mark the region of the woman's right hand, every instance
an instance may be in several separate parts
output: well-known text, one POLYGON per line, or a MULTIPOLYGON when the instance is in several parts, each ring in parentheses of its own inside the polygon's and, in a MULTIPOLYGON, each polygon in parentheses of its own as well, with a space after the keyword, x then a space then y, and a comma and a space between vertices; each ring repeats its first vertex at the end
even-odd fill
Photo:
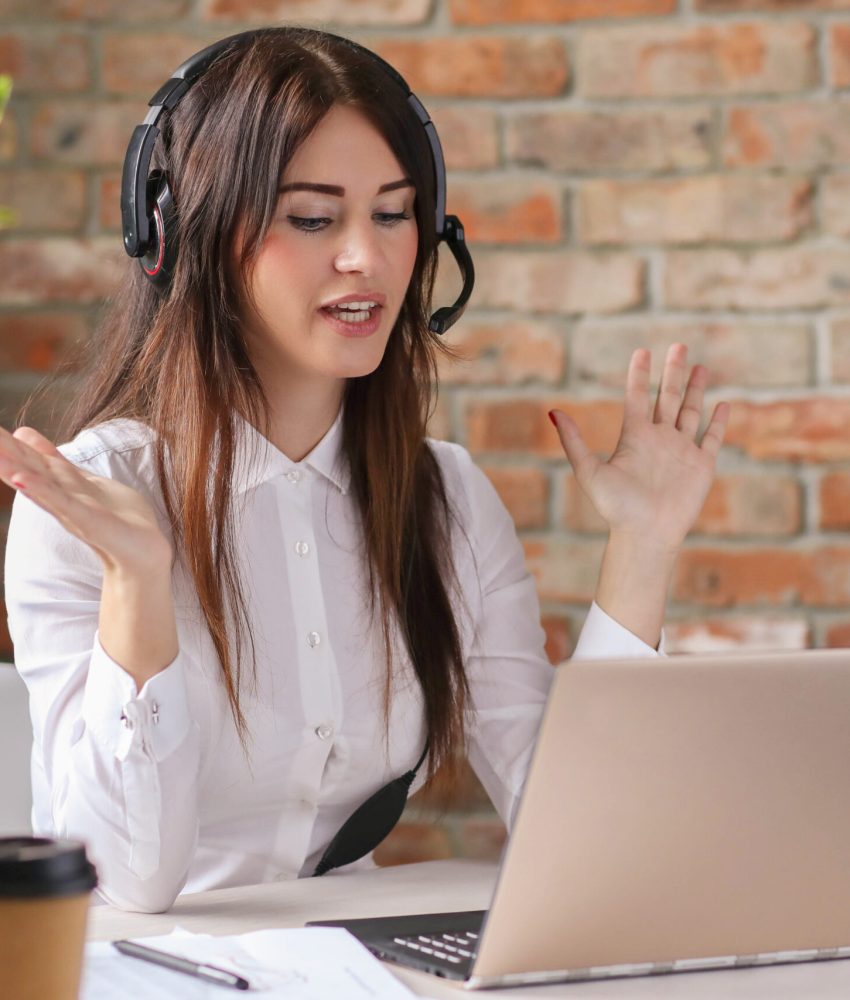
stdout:
POLYGON ((33 428, 21 427, 12 434, 0 427, 0 479, 21 492, 41 508, 55 517, 66 530, 91 547, 102 560, 106 569, 143 574, 157 568, 170 567, 172 555, 171 545, 159 526, 153 507, 139 492, 114 480, 94 475, 79 468, 61 454, 55 445, 33 428))

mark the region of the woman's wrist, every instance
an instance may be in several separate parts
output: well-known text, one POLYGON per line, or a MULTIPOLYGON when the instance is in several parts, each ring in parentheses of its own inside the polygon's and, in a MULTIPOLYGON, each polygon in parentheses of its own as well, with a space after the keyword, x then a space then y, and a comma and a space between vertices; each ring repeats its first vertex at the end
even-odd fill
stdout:
POLYGON ((108 553, 102 550, 97 550, 103 564, 105 576, 109 576, 119 583, 129 585, 135 580, 140 582, 149 581, 151 577, 170 577, 173 559, 173 551, 170 543, 163 533, 155 533, 142 544, 135 543, 131 552, 108 553))

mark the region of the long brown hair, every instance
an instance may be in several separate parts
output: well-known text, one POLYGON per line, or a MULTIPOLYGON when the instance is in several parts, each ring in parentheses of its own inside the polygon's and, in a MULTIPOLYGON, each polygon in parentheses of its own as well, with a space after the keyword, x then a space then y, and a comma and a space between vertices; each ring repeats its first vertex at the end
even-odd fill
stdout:
POLYGON ((97 361, 72 417, 69 433, 121 416, 142 421, 155 432, 158 475, 177 546, 191 572, 218 657, 234 720, 243 742, 249 735, 240 703, 248 648, 253 662, 250 617, 235 557, 232 490, 238 414, 262 430, 269 427, 269 407, 240 330, 241 295, 276 208, 280 176, 287 162, 333 105, 355 106, 378 129, 415 185, 418 250, 412 278, 381 364, 372 374, 348 381, 344 397, 343 447, 362 524, 373 615, 378 613, 387 657, 385 705, 388 709, 393 673, 392 636, 400 632, 421 684, 430 749, 429 773, 453 764, 463 743, 468 690, 461 649, 451 553, 452 514, 441 472, 424 434, 436 383, 435 358, 440 346, 426 327, 436 266, 434 177, 427 140, 402 91, 368 54, 318 31, 274 27, 241 39, 196 83, 165 122, 158 146, 159 164, 169 175, 179 218, 179 255, 171 289, 164 298, 144 279, 134 262, 102 328, 97 361), (232 274, 233 235, 240 226, 244 240, 240 274, 232 274))

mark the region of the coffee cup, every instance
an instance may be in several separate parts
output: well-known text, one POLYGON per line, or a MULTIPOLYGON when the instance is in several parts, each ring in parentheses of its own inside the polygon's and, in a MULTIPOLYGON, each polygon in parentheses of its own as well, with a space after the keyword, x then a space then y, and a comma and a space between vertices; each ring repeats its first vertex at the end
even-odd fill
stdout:
POLYGON ((35 837, 10 837, 0 839, 0 995, 16 1000, 78 1000, 85 941, 86 922, 91 891, 97 883, 95 869, 87 859, 84 846, 77 842, 35 837))

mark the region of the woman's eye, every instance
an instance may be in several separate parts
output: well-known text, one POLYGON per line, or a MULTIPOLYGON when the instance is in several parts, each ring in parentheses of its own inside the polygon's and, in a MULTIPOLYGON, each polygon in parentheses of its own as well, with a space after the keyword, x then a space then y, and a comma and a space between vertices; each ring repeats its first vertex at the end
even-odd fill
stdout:
POLYGON ((330 218, 322 217, 301 217, 288 214, 287 218, 291 225, 296 229, 307 232, 315 232, 321 230, 332 221, 330 218))
POLYGON ((391 226, 396 224, 401 221, 410 219, 412 217, 411 213, 403 212, 399 213, 377 213, 373 216, 381 225, 391 226))

